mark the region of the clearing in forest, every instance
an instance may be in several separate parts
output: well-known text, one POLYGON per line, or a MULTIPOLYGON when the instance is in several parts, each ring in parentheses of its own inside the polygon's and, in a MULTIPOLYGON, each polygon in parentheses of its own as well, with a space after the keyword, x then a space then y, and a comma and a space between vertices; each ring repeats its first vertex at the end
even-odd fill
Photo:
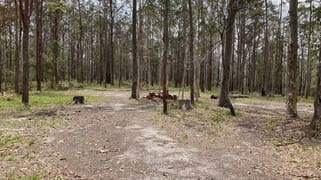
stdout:
MULTIPOLYGON (((55 92, 60 99, 46 99, 50 103, 46 107, 26 109, 18 106, 0 111, 0 179, 305 179, 317 179, 321 178, 320 140, 306 138, 305 129, 310 121, 313 112, 312 103, 299 103, 301 119, 294 121, 285 120, 285 106, 283 101, 275 98, 257 98, 253 97, 233 100, 237 113, 237 117, 229 116, 229 110, 217 107, 217 100, 211 100, 208 94, 202 94, 194 109, 189 111, 179 111, 175 103, 171 102, 168 116, 161 115, 161 101, 142 99, 138 101, 130 99, 130 91, 124 90, 78 90, 59 92, 55 92), (85 105, 74 105, 66 103, 75 94, 85 95, 85 105)), ((39 104, 43 97, 35 94, 39 104)), ((15 104, 15 97, 0 97, 11 98, 11 104, 15 104)), ((4 103, 9 99, 0 99, 4 103)), ((147 91, 142 93, 147 96, 147 91)))

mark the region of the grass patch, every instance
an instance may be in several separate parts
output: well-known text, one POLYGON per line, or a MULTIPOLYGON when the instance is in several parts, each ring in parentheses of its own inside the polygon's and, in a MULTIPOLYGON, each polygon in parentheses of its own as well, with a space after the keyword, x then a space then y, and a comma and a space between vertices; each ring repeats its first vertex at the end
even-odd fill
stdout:
POLYGON ((185 133, 180 136, 184 139, 188 139, 188 135, 185 133))
POLYGON ((3 159, 6 161, 15 161, 16 159, 14 156, 10 155, 7 156, 3 159))
MULTIPOLYGON (((79 95, 79 92, 74 90, 66 91, 55 91, 51 90, 49 91, 43 91, 40 93, 31 92, 29 98, 30 96, 30 104, 29 106, 25 106, 21 101, 21 95, 13 94, 9 94, 6 96, 0 96, 0 116, 6 117, 8 113, 15 113, 28 112, 37 109, 46 109, 58 106, 62 106, 67 105, 72 103, 73 96, 78 95, 79 95)), ((96 96, 93 94, 80 92, 80 96, 81 95, 85 96, 85 103, 92 102, 106 101, 109 97, 96 96)))
POLYGON ((33 137, 32 138, 28 138, 27 141, 27 145, 30 146, 34 144, 35 144, 35 143, 37 140, 37 138, 33 137))
POLYGON ((230 110, 225 108, 218 108, 214 110, 212 110, 211 116, 213 121, 216 122, 220 122, 224 120, 225 119, 227 118, 225 117, 233 117, 230 114, 230 110))
POLYGON ((39 107, 43 108, 44 107, 48 107, 52 105, 58 105, 70 103, 72 100, 72 96, 70 95, 65 95, 61 92, 57 91, 44 91, 38 94, 34 93, 30 93, 30 106, 25 106, 21 101, 21 95, 13 94, 9 94, 8 96, 4 96, 0 97, 0 106, 1 112, 6 112, 6 113, 14 111, 26 111, 30 110, 30 107, 39 107))
POLYGON ((11 180, 40 180, 41 178, 41 176, 37 174, 29 175, 18 175, 17 173, 13 172, 9 173, 6 174, 6 179, 11 180))
POLYGON ((44 106, 62 104, 66 104, 71 102, 73 96, 69 95, 66 95, 59 91, 46 91, 38 94, 34 94, 30 96, 31 105, 38 106, 44 106))
POLYGON ((11 144, 18 143, 16 142, 20 142, 22 141, 22 137, 18 135, 6 135, 8 136, 1 134, 0 135, 0 148, 2 148, 7 146, 11 144))
POLYGON ((28 108, 22 104, 21 101, 21 97, 20 95, 12 94, 13 95, 5 96, 0 96, 0 109, 3 111, 10 109, 18 109, 16 110, 20 109, 23 110, 28 108))
POLYGON ((40 180, 40 178, 41 180, 40 175, 36 174, 28 176, 22 176, 17 179, 21 180, 40 180))
POLYGON ((206 104, 200 101, 197 101, 196 103, 195 101, 193 107, 199 109, 203 109, 208 110, 209 108, 208 104, 206 104))

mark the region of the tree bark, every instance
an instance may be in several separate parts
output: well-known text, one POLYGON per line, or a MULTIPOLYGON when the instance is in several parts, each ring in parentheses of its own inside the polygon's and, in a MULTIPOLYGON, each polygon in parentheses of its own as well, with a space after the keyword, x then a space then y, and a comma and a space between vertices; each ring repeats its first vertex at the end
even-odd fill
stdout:
POLYGON ((168 20, 169 12, 169 1, 171 0, 165 0, 164 19, 164 29, 163 40, 164 46, 163 57, 162 74, 163 98, 163 112, 164 114, 168 114, 167 105, 167 97, 168 93, 167 86, 167 62, 168 56, 169 38, 168 36, 169 32, 169 24, 168 20))
POLYGON ((58 66, 59 48, 59 25, 60 13, 58 9, 55 9, 53 13, 53 17, 52 34, 52 42, 53 40, 52 49, 52 75, 51 84, 51 88, 55 89, 58 83, 58 66))
POLYGON ((110 57, 111 65, 110 67, 111 71, 110 69, 111 77, 111 84, 114 85, 114 40, 113 36, 114 36, 113 32, 114 28, 114 23, 113 6, 113 0, 109 0, 110 6, 110 38, 109 36, 110 40, 110 57))
POLYGON ((267 62, 269 61, 269 45, 268 34, 269 36, 268 29, 268 7, 267 0, 265 0, 265 22, 264 39, 264 69, 262 83, 263 83, 262 85, 261 96, 266 96, 268 92, 268 79, 269 65, 271 63, 267 62))
POLYGON ((20 62, 21 44, 21 34, 22 30, 21 27, 21 23, 20 18, 21 18, 19 14, 19 6, 17 2, 17 0, 15 0, 15 8, 16 12, 15 13, 16 17, 15 20, 15 84, 15 93, 19 93, 20 87, 19 89, 20 73, 20 62))
POLYGON ((190 89, 190 99, 192 104, 194 104, 194 96, 195 92, 194 87, 194 53, 193 48, 195 47, 193 46, 194 40, 193 23, 193 18, 192 1, 190 0, 188 1, 189 9, 189 15, 190 35, 189 33, 190 39, 189 49, 190 53, 190 77, 189 81, 190 89))
POLYGON ((298 0, 290 0, 289 13, 290 18, 289 25, 289 38, 288 57, 287 66, 288 72, 287 93, 287 113, 289 117, 294 118, 298 116, 297 113, 297 54, 298 44, 297 40, 298 30, 297 12, 298 4, 298 0))
POLYGON ((36 0, 36 8, 35 6, 36 12, 36 72, 37 90, 40 91, 41 91, 41 87, 42 75, 43 74, 42 69, 42 26, 43 4, 43 0, 36 0))
POLYGON ((283 53, 283 49, 282 26, 282 17, 283 9, 282 0, 281 0, 280 5, 280 13, 278 23, 277 43, 276 50, 276 57, 274 71, 273 89, 273 93, 280 94, 282 94, 282 80, 283 82, 282 75, 282 67, 283 53))
POLYGON ((78 62, 79 60, 80 66, 80 76, 79 81, 82 83, 84 80, 84 75, 83 58, 83 47, 82 43, 83 35, 82 19, 81 10, 81 5, 80 0, 78 0, 78 6, 79 22, 79 35, 78 48, 78 52, 79 56, 77 60, 78 62))
POLYGON ((136 99, 140 98, 139 97, 139 68, 138 70, 139 66, 137 56, 137 37, 136 33, 137 21, 137 0, 133 0, 133 6, 132 23, 132 42, 133 46, 132 50, 133 60, 133 68, 132 87, 132 91, 131 98, 136 99))
POLYGON ((207 89, 208 91, 212 91, 212 84, 213 68, 213 45, 214 47, 213 43, 213 39, 211 37, 210 42, 210 47, 208 59, 208 65, 207 69, 208 67, 207 80, 207 89))
POLYGON ((306 81, 305 94, 305 98, 308 98, 310 95, 311 75, 312 73, 311 67, 312 69, 311 54, 311 45, 312 27, 312 0, 310 1, 309 12, 309 31, 307 45, 308 43, 308 47, 307 64, 307 70, 306 81))
MULTIPOLYGON (((320 35, 319 46, 319 58, 317 76, 317 85, 315 98, 314 105, 314 115, 312 120, 310 124, 311 135, 314 136, 319 136, 321 131, 321 37, 320 35)), ((321 28, 321 24, 320 22, 320 26, 321 28)))
POLYGON ((230 65, 232 58, 233 49, 232 46, 234 38, 234 30, 235 18, 237 11, 237 0, 230 0, 228 6, 228 15, 225 27, 224 46, 224 50, 223 69, 223 75, 221 83, 220 93, 218 105, 221 107, 225 107, 230 109, 232 115, 234 116, 236 115, 232 104, 229 97, 229 91, 230 71, 230 65))
POLYGON ((20 11, 22 20, 23 30, 23 53, 23 76, 22 95, 22 103, 24 103, 26 105, 30 104, 29 103, 29 36, 30 18, 32 10, 32 0, 19 0, 20 4, 20 11))
MULTIPOLYGON (((2 92, 3 88, 2 86, 3 82, 3 66, 5 62, 3 60, 3 49, 1 44, 0 47, 0 94, 2 92)), ((1 16, 1 12, 0 14, 1 16)))

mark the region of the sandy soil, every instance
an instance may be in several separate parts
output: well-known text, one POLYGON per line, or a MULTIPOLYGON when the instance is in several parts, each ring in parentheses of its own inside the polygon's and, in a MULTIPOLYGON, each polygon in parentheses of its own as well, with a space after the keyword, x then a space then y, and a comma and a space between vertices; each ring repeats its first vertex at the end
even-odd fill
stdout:
MULTIPOLYGON (((5 179, 10 179, 10 172, 18 172, 23 175, 39 173, 42 179, 164 179, 317 179, 321 178, 321 161, 319 140, 306 138, 304 127, 309 123, 305 120, 292 121, 281 118, 284 114, 284 108, 281 103, 270 104, 243 102, 234 102, 236 109, 242 112, 235 118, 227 115, 227 110, 216 108, 216 102, 204 99, 202 103, 206 108, 198 108, 191 111, 182 112, 171 106, 171 112, 169 116, 165 116, 160 113, 161 107, 158 101, 137 100, 129 100, 130 91, 105 91, 81 90, 81 94, 92 94, 111 97, 108 101, 83 105, 70 105, 56 110, 51 114, 44 115, 59 118, 59 126, 47 128, 45 131, 41 131, 33 126, 29 128, 14 127, 8 130, 18 132, 26 137, 34 137, 38 139, 34 144, 27 146, 8 147, 5 151, 10 151, 13 155, 29 158, 19 158, 12 162, 0 160, 0 175, 5 179), (223 112, 223 118, 213 124, 211 119, 216 118, 216 112, 223 112)), ((307 105, 301 105, 307 115, 314 109, 307 105)))

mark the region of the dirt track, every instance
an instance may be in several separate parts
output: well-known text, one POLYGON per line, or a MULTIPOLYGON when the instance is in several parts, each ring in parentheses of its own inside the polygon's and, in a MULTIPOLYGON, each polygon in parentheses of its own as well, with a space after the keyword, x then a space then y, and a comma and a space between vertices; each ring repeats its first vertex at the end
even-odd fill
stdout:
MULTIPOLYGON (((310 157, 304 162, 299 158, 307 153, 311 155, 310 151, 303 152, 294 159, 288 159, 287 153, 296 147, 282 146, 276 148, 271 142, 266 134, 260 133, 261 129, 257 126, 256 117, 236 118, 221 123, 221 130, 214 133, 200 130, 189 125, 189 120, 183 121, 179 119, 183 118, 178 115, 165 116, 160 114, 158 104, 154 102, 129 100, 130 91, 102 91, 95 94, 101 96, 113 96, 110 101, 103 103, 96 103, 79 106, 71 106, 61 111, 63 121, 68 121, 64 127, 54 128, 47 133, 28 150, 36 155, 32 162, 39 164, 42 174, 42 179, 53 179, 59 177, 63 179, 285 179, 318 178, 319 170, 314 167, 316 162, 311 162, 320 156, 310 157), (302 168, 300 163, 305 163, 306 168, 302 168)), ((198 112, 194 111, 184 113, 184 117, 190 117, 198 112)), ((93 92, 81 92, 85 94, 93 92)), ((239 108, 245 105, 241 104, 239 108)))

